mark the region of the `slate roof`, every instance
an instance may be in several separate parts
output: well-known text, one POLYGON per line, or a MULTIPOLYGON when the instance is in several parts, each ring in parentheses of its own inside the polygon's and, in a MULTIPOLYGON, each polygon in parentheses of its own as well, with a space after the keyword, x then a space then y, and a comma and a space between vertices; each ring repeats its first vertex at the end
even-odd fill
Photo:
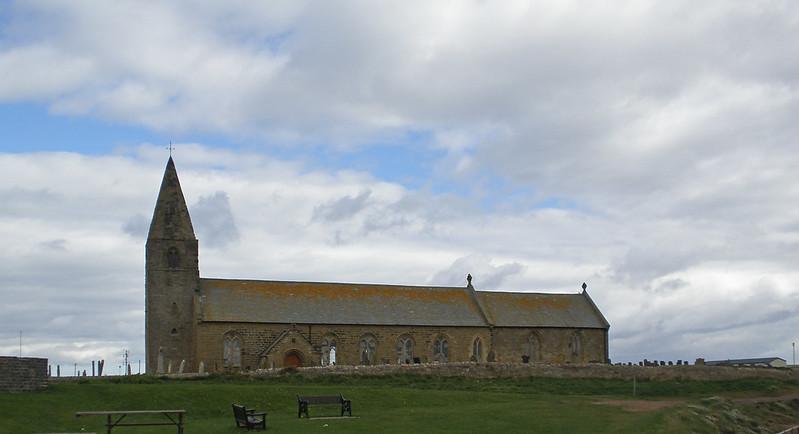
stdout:
POLYGON ((208 279, 204 277, 201 281, 201 294, 205 296, 203 303, 204 321, 322 324, 408 325, 451 326, 486 326, 482 313, 470 294, 470 290, 464 287, 435 287, 303 282, 208 279))
POLYGON ((477 291, 477 297, 492 319, 495 326, 500 327, 569 327, 592 328, 609 328, 608 323, 585 292, 581 294, 561 294, 539 293, 507 292, 477 291))
POLYGON ((485 327, 490 323, 502 327, 562 327, 607 328, 608 324, 587 294, 554 294, 475 291, 470 287, 403 286, 395 285, 216 279, 202 278, 200 283, 203 321, 228 322, 319 324, 407 325, 432 326, 470 326, 485 327))

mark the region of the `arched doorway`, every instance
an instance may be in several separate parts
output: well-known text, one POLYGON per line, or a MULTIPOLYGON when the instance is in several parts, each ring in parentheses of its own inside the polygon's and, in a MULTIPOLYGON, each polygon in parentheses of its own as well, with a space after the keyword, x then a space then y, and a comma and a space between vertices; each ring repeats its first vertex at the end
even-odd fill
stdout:
POLYGON ((302 367, 302 357, 300 353, 296 351, 289 351, 285 356, 283 362, 283 367, 302 367))

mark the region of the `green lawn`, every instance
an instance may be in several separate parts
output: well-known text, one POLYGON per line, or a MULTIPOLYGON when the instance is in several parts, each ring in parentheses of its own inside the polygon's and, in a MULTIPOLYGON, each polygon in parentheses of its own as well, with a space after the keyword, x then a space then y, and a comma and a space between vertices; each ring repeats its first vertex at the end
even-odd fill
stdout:
MULTIPOLYGON (((612 399, 633 399, 631 383, 619 380, 563 379, 521 379, 470 380, 459 378, 430 378, 411 376, 374 378, 328 377, 312 380, 296 376, 265 380, 252 380, 245 377, 221 377, 190 381, 163 380, 147 377, 120 380, 109 379, 53 384, 44 392, 20 394, 0 393, 0 433, 16 434, 48 432, 104 432, 102 417, 76 418, 74 412, 94 410, 186 409, 186 433, 236 433, 230 403, 236 402, 268 412, 267 422, 270 432, 333 433, 489 433, 538 432, 619 433, 672 432, 683 429, 700 432, 715 432, 706 422, 707 414, 695 416, 690 407, 678 406, 648 412, 631 412, 614 405, 596 405, 597 401, 612 399), (297 420, 296 394, 332 394, 340 392, 353 401, 353 419, 297 420)), ((796 384, 769 380, 743 380, 730 382, 643 382, 638 384, 639 398, 679 400, 700 405, 703 397, 722 394, 774 395, 799 390, 796 384)), ((150 427, 145 429, 119 428, 119 432, 173 433, 175 429, 150 427)), ((311 408, 311 415, 336 415, 337 408, 311 408)))

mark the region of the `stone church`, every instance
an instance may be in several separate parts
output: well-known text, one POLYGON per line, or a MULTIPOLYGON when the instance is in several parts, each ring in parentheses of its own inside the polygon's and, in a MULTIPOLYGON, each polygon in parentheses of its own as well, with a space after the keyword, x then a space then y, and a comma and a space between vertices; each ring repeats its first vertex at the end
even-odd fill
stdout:
POLYGON ((316 366, 329 364, 333 352, 336 364, 347 365, 466 362, 570 363, 607 362, 609 324, 583 287, 582 293, 560 294, 474 290, 470 275, 462 287, 446 287, 375 284, 202 278, 199 273, 198 243, 172 157, 167 162, 146 243, 146 369, 148 373, 179 372, 197 372, 201 363, 206 371, 233 371, 294 366, 316 366))

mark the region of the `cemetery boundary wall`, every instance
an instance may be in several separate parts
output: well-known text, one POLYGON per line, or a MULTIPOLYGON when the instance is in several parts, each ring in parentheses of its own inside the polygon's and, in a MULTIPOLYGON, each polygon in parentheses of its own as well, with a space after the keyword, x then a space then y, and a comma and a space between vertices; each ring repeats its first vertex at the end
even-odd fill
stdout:
POLYGON ((558 378, 588 378, 637 380, 666 381, 680 380, 711 381, 733 380, 747 378, 799 379, 799 371, 785 368, 734 367, 693 365, 669 366, 628 366, 597 364, 580 364, 568 365, 546 364, 466 363, 450 363, 444 364, 390 365, 360 366, 339 366, 269 369, 257 370, 248 375, 268 377, 292 374, 311 378, 334 375, 357 376, 374 376, 407 375, 479 378, 516 378, 535 377, 558 378))
POLYGON ((48 383, 47 362, 47 358, 27 358, 0 356, 0 392, 23 392, 41 390, 47 388, 48 383))

